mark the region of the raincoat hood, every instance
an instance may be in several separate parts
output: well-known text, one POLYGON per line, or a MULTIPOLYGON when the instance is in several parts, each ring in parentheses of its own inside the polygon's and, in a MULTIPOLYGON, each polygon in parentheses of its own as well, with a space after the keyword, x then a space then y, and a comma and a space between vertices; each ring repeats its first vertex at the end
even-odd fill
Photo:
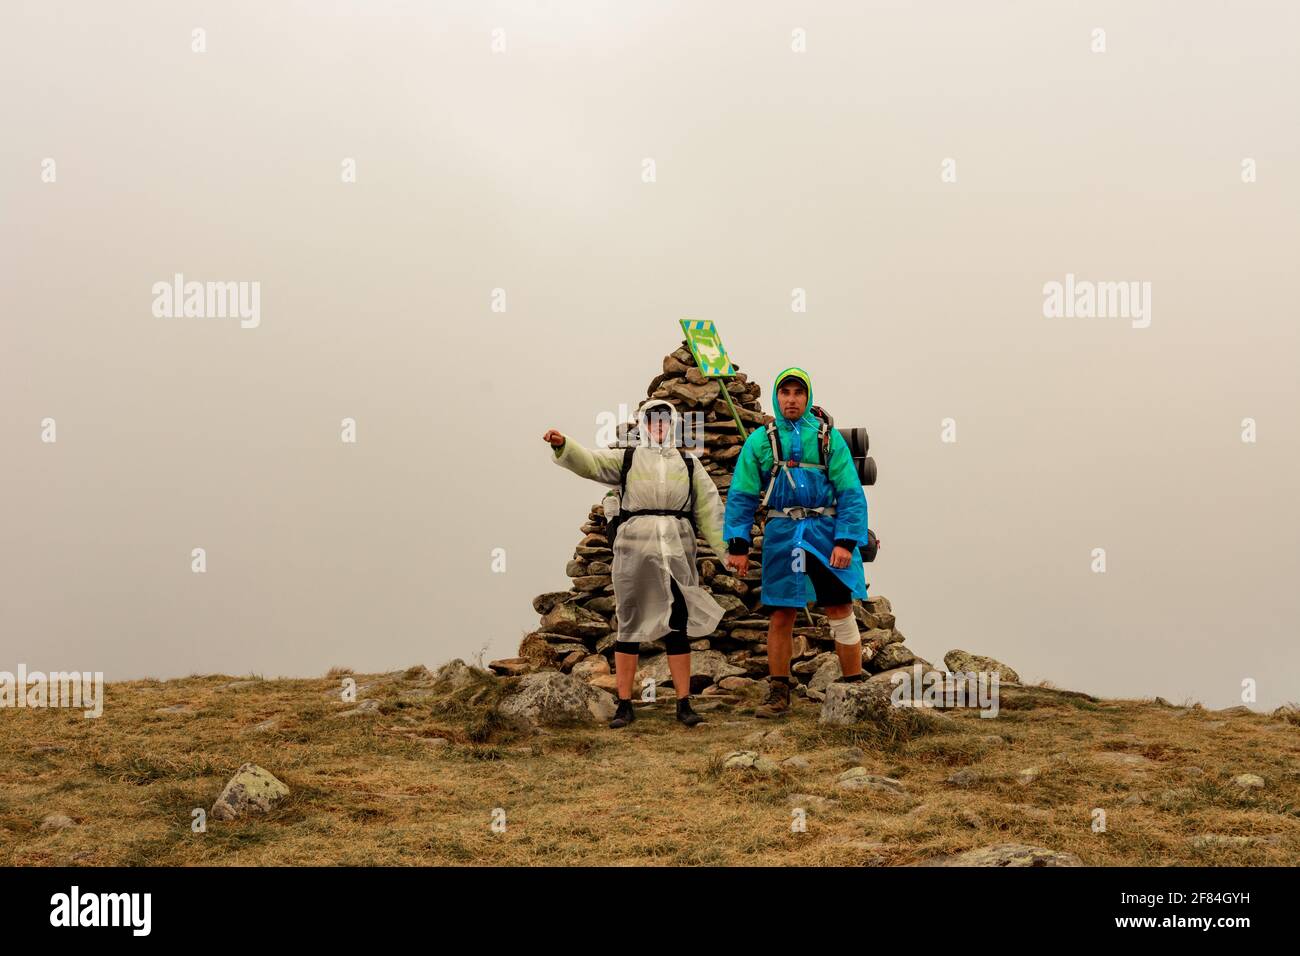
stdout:
POLYGON ((780 428, 793 428, 797 423, 817 425, 817 421, 811 410, 813 406, 813 389, 810 375, 803 369, 796 367, 789 367, 778 372, 774 380, 772 390, 772 400, 773 414, 780 428), (779 405, 778 392, 780 383, 787 377, 795 377, 803 382, 808 394, 807 405, 801 418, 794 420, 787 419, 779 405))
POLYGON ((676 408, 672 403, 662 399, 655 399, 644 402, 638 413, 638 446, 659 449, 666 449, 676 447, 680 426, 680 416, 676 408), (652 438, 648 424, 650 413, 657 410, 661 416, 665 409, 669 416, 669 430, 662 444, 652 438))

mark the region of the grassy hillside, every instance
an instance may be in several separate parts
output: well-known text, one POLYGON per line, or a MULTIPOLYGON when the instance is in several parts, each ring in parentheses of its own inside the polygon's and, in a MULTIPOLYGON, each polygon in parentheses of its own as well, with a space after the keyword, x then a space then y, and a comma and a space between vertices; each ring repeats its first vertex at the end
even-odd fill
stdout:
POLYGON ((76 710, 0 711, 0 862, 6 865, 569 864, 901 865, 995 843, 1020 842, 1074 853, 1086 864, 1300 864, 1300 732, 1295 713, 1273 716, 1145 701, 1096 700, 1043 687, 1006 688, 995 720, 960 711, 949 719, 908 711, 887 729, 822 730, 815 704, 798 700, 793 716, 780 723, 752 719, 756 687, 732 703, 700 700, 708 722, 690 731, 673 722, 671 698, 645 708, 628 731, 576 726, 527 735, 497 726, 490 704, 512 681, 481 680, 452 692, 421 667, 393 674, 354 675, 369 711, 339 700, 340 671, 319 679, 265 681, 217 676, 108 684, 103 718, 87 720, 76 710), (291 794, 264 816, 232 822, 208 821, 206 834, 191 832, 191 810, 209 807, 237 768, 247 761, 263 766, 290 787, 291 794), (900 793, 840 788, 839 775, 855 766, 898 781, 900 793), (756 749, 777 764, 772 772, 723 768, 723 754, 756 749), (792 804, 806 810, 806 832, 791 832, 792 804), (1242 787, 1233 780, 1246 772, 1263 778, 1263 787, 1242 787), (493 808, 505 809, 506 832, 492 832, 493 808), (1093 832, 1093 808, 1106 810, 1106 832, 1093 832), (757 743, 751 735, 780 727, 780 733, 757 743))

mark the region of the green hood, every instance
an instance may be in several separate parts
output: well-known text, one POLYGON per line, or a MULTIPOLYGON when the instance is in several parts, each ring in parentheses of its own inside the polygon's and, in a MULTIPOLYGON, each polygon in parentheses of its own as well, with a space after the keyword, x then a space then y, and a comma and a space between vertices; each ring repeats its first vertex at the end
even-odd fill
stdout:
POLYGON ((796 377, 803 382, 808 393, 808 400, 804 415, 799 421, 807 421, 811 422, 814 418, 811 411, 813 404, 813 389, 810 375, 803 369, 796 367, 788 367, 778 372, 773 382, 772 393, 772 399, 773 415, 779 423, 784 421, 793 427, 795 423, 785 418, 778 401, 778 386, 783 379, 792 376, 796 377))

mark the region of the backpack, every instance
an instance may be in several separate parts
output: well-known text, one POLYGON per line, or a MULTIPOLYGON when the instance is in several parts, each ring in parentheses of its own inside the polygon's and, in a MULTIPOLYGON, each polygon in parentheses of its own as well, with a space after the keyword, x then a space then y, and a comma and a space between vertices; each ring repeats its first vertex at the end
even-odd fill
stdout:
MULTIPOLYGON (((818 435, 819 463, 813 464, 803 462, 785 463, 779 433, 775 419, 765 425, 765 429, 772 452, 773 462, 767 486, 758 507, 758 512, 766 514, 767 504, 778 476, 784 465, 792 464, 799 467, 827 470, 831 445, 830 432, 833 425, 833 418, 819 406, 812 406, 812 412, 819 421, 818 435)), ((789 478, 793 486, 793 478, 789 478)))
POLYGON ((624 456, 620 471, 619 488, 620 511, 618 515, 607 522, 606 535, 612 551, 617 533, 626 518, 645 514, 684 517, 691 523, 692 529, 698 533, 694 516, 695 495, 693 481, 695 458, 692 454, 679 452, 686 465, 688 480, 688 498, 685 510, 650 509, 626 510, 621 507, 626 494, 626 486, 627 478, 637 446, 629 446, 624 449, 624 456))
MULTIPOLYGON (((775 419, 765 426, 773 457, 773 464, 766 489, 759 504, 756 515, 766 516, 769 499, 783 465, 783 453, 775 419)), ((794 463, 797 467, 828 469, 831 444, 830 433, 835 424, 831 415, 819 406, 813 406, 811 411, 820 422, 818 432, 819 464, 794 463)), ((867 446, 865 432, 860 429, 854 429, 862 434, 853 438, 849 445, 859 477, 864 485, 874 485, 876 473, 874 461, 866 455, 867 446), (853 450, 858 446, 862 456, 853 450)), ((864 562, 873 562, 877 555, 880 542, 873 529, 868 528, 868 541, 858 545, 864 562)), ((793 486, 793 478, 789 478, 793 486)))

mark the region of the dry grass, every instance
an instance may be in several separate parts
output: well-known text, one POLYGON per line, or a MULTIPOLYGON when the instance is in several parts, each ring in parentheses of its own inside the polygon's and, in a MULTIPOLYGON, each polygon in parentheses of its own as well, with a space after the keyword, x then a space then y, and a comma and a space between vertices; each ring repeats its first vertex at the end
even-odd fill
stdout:
POLYGON ((434 684, 422 667, 386 675, 357 675, 338 667, 322 679, 259 681, 233 688, 225 675, 108 685, 103 718, 87 721, 78 710, 8 710, 0 721, 0 862, 6 865, 493 864, 897 865, 992 843, 1021 841, 1070 852, 1092 865, 1296 865, 1300 860, 1300 727, 1294 718, 1215 712, 1154 702, 1096 700, 1043 686, 1005 694, 996 720, 964 712, 949 720, 909 711, 885 728, 820 729, 815 705, 800 701, 794 715, 780 723, 752 720, 753 699, 710 710, 707 723, 689 732, 673 721, 670 700, 645 709, 628 731, 569 727, 525 737, 496 724, 491 705, 512 683, 481 681, 454 692, 434 684), (244 761, 265 766, 291 788, 291 795, 265 817, 191 831, 191 810, 210 807, 227 780, 244 761), (752 734, 778 726, 785 741, 757 748, 777 761, 800 753, 811 767, 770 774, 722 769, 722 757, 752 734), (906 796, 837 789, 850 747, 861 751, 860 765, 903 782, 906 796), (380 710, 344 718, 336 692, 343 676, 352 676, 380 710), (791 794, 812 794, 832 802, 807 809, 807 832, 791 832, 791 794), (1254 845, 1195 848, 1189 838, 1205 833, 1271 838, 1254 845), (1098 761, 1116 750, 1152 760, 1145 770, 1098 761), (43 831, 39 823, 50 813, 67 813, 77 826, 43 831), (1231 779, 1243 771, 1261 775, 1267 787, 1243 791, 1231 779), (964 766, 979 771, 979 779, 964 789, 945 781, 964 766), (492 813, 498 806, 506 812, 506 832, 492 832, 492 813), (1106 832, 1091 829, 1095 807, 1106 811, 1106 832), (1017 777, 1028 766, 1040 771, 1031 783, 1017 777), (1122 805, 1132 793, 1145 795, 1140 806, 1122 805), (445 737, 451 745, 437 748, 420 741, 445 737), (184 713, 159 713, 175 704, 189 705, 184 713))

